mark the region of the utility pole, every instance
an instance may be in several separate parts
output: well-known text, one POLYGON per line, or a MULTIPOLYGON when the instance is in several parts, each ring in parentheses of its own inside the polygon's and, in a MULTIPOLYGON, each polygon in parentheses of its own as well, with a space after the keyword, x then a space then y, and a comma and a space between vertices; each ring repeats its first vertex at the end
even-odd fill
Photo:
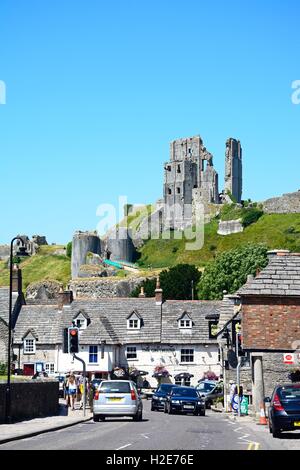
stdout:
POLYGON ((241 356, 240 358, 238 352, 239 336, 239 332, 236 331, 236 353, 238 361, 237 370, 236 369, 237 375, 237 385, 238 403, 238 416, 242 415, 241 414, 241 410, 240 391, 240 376, 241 360, 241 356))
POLYGON ((193 301, 194 299, 194 282, 192 279, 191 284, 192 298, 193 301))

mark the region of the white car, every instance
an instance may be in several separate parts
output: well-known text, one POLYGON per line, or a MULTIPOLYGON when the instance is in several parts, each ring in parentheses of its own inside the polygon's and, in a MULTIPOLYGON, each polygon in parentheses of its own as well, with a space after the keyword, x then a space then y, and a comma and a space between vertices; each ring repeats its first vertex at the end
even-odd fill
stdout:
POLYGON ((132 417, 134 421, 141 421, 142 419, 143 406, 142 401, 137 391, 135 383, 129 380, 104 380, 99 385, 94 394, 93 407, 93 418, 97 423, 99 420, 104 421, 106 417, 116 417, 127 416, 132 417))

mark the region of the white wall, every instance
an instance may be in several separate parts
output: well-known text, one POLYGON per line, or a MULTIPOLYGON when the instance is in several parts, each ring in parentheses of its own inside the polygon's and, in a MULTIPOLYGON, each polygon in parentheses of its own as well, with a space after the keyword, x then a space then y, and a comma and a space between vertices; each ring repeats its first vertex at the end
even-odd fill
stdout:
POLYGON ((167 345, 144 345, 132 344, 121 347, 120 356, 120 366, 135 367, 138 369, 148 371, 146 378, 154 388, 157 384, 157 380, 152 377, 155 366, 163 364, 172 376, 170 379, 174 383, 174 375, 183 372, 188 372, 194 375, 191 381, 191 385, 197 385, 198 381, 206 371, 210 370, 214 372, 219 376, 221 373, 221 367, 218 361, 218 345, 210 345, 206 347, 203 345, 177 345, 173 346, 167 345), (181 363, 181 349, 194 349, 194 363, 181 363), (126 359, 125 355, 127 346, 136 346, 137 350, 137 359, 126 359))
MULTIPOLYGON (((101 358, 101 347, 102 346, 98 345, 98 363, 89 363, 89 346, 80 346, 80 351, 76 355, 85 361, 87 371, 105 371, 110 372, 115 365, 115 354, 116 346, 106 346, 104 352, 104 359, 101 358)), ((71 370, 82 370, 82 363, 76 359, 72 360, 72 354, 64 354, 61 349, 58 351, 57 362, 57 370, 60 372, 67 372, 71 370)))

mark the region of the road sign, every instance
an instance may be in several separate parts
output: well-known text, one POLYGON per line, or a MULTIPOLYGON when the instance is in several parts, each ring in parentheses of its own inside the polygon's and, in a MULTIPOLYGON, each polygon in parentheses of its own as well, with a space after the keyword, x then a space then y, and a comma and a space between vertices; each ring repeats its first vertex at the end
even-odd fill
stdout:
POLYGON ((287 364, 294 364, 295 362, 295 355, 291 353, 284 353, 283 358, 284 363, 287 364))

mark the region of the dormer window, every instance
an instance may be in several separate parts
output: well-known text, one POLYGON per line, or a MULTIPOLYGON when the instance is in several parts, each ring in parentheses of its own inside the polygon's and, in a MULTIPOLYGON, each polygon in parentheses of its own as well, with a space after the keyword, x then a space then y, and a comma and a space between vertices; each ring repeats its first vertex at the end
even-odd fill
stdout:
POLYGON ((189 320, 180 320, 180 328, 190 328, 192 327, 192 323, 191 320, 187 319, 189 320))
POLYGON ((24 337, 23 338, 23 353, 26 354, 35 354, 36 352, 36 342, 38 338, 37 337, 36 333, 32 330, 28 330, 24 337))
POLYGON ((82 330, 87 328, 88 324, 90 323, 89 318, 85 313, 84 311, 80 311, 73 319, 72 322, 74 326, 82 330))
POLYGON ((133 311, 127 318, 127 329, 134 330, 139 330, 141 327, 142 319, 138 312, 137 311, 133 311))
POLYGON ((187 312, 184 312, 178 319, 178 325, 179 329, 192 329, 193 323, 192 319, 187 312))

